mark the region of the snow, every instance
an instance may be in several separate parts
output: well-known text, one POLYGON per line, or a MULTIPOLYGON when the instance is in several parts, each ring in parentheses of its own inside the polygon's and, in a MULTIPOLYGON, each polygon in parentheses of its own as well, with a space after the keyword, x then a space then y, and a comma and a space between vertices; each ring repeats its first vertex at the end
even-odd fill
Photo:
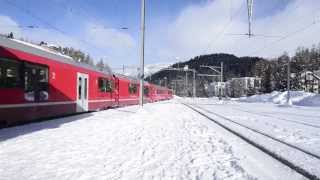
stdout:
POLYGON ((146 76, 152 75, 153 74, 161 70, 162 69, 167 68, 173 64, 174 63, 158 63, 154 64, 150 64, 145 66, 145 72, 146 76))
POLYGON ((228 119, 278 139, 314 154, 318 156, 320 155, 320 134, 319 130, 320 126, 320 108, 316 107, 298 106, 284 107, 271 103, 246 103, 234 101, 219 101, 213 98, 209 99, 198 99, 195 103, 200 109, 202 112, 215 119, 237 132, 254 141, 288 160, 297 165, 304 168, 315 175, 320 176, 320 160, 288 147, 269 138, 267 138, 252 131, 230 122, 225 119, 228 119), (225 118, 221 118, 222 115, 225 118))
MULTIPOLYGON (((286 104, 287 100, 287 96, 288 92, 282 92, 274 91, 274 92, 267 94, 255 95, 248 97, 242 97, 238 99, 239 101, 244 102, 260 102, 269 103, 282 104, 280 105, 286 104)), ((319 94, 311 93, 300 91, 290 91, 290 103, 294 105, 301 106, 320 106, 320 96, 319 94)))
MULTIPOLYGON (((145 75, 145 77, 149 76, 161 70, 162 69, 167 68, 173 64, 174 63, 154 63, 156 64, 151 64, 145 65, 144 71, 145 75)), ((114 70, 115 72, 126 75, 126 76, 137 77, 139 72, 138 73, 138 68, 125 68, 125 70, 124 74, 122 69, 118 69, 114 70)))
MULTIPOLYGON (((320 125, 320 109, 316 107, 294 107, 285 108, 269 103, 248 103, 228 100, 220 101, 215 98, 189 99, 176 97, 172 100, 154 103, 145 105, 143 109, 137 106, 133 106, 79 115, 0 130, 0 179, 114 179, 232 179, 303 179, 301 176, 279 162, 248 144, 181 103, 186 102, 223 115, 275 136, 313 152, 320 154, 320 133, 316 128, 300 124, 301 123, 320 125), (293 123, 286 120, 298 121, 293 123)), ((320 163, 310 158, 302 157, 297 153, 289 152, 285 148, 233 125, 227 124, 238 131, 246 133, 248 137, 255 139, 269 148, 276 147, 277 152, 290 155, 291 159, 318 175, 316 171, 320 172, 320 163), (310 166, 315 167, 310 170, 310 166)), ((211 115, 216 119, 223 120, 211 115)))

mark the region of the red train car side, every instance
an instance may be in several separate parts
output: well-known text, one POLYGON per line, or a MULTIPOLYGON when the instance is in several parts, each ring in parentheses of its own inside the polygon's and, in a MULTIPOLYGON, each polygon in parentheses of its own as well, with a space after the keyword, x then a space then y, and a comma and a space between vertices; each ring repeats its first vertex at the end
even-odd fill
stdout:
MULTIPOLYGON (((119 75, 115 75, 110 71, 100 71, 91 67, 76 62, 69 57, 58 53, 45 47, 35 45, 17 40, 0 37, 0 126, 9 126, 39 119, 77 113, 89 111, 94 111, 111 107, 138 104, 139 88, 139 83, 137 79, 119 75)), ((153 102, 152 85, 146 82, 144 89, 146 102, 153 102)))

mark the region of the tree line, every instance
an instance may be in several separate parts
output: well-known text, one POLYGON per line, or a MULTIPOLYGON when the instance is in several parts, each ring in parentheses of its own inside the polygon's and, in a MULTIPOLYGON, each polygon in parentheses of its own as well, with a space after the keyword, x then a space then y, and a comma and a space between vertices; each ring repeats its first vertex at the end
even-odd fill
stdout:
POLYGON ((270 92, 274 90, 283 91, 287 89, 287 74, 288 62, 290 62, 290 80, 291 84, 290 85, 290 89, 295 90, 303 90, 302 85, 300 81, 301 75, 307 71, 313 72, 319 70, 320 70, 320 42, 318 45, 314 45, 310 48, 302 47, 297 48, 294 55, 291 58, 286 51, 280 56, 276 58, 269 60, 262 60, 256 63, 253 70, 254 74, 262 78, 262 92, 266 92, 266 93, 270 92))

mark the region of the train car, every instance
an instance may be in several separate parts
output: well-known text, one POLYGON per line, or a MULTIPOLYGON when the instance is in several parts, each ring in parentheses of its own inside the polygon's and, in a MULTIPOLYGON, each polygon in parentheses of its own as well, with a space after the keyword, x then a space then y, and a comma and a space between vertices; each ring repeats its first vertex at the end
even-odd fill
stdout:
POLYGON ((116 100, 117 92, 112 89, 115 84, 115 78, 111 72, 103 72, 93 68, 76 62, 69 57, 56 52, 44 47, 35 45, 14 39, 10 39, 5 37, 0 37, 0 126, 6 126, 39 119, 94 110, 102 109, 117 104, 116 100))
POLYGON ((155 88, 154 95, 154 101, 158 101, 167 100, 172 98, 172 91, 170 89, 163 87, 155 85, 154 86, 154 90, 155 88))
POLYGON ((135 78, 119 74, 116 74, 116 76, 119 80, 119 106, 134 105, 138 104, 139 102, 139 80, 135 78))
POLYGON ((151 83, 145 82, 144 85, 144 92, 143 90, 144 94, 144 103, 152 103, 153 101, 153 91, 154 93, 153 89, 153 85, 151 83))
MULTIPOLYGON (((139 96, 140 84, 139 79, 132 77, 127 76, 119 74, 116 74, 116 77, 119 78, 119 105, 121 106, 134 105, 139 104, 139 96)), ((153 102, 152 99, 153 93, 152 88, 152 84, 148 83, 149 82, 144 82, 144 103, 148 103, 153 102)))
POLYGON ((169 89, 168 90, 168 98, 167 99, 169 100, 173 98, 173 90, 169 89))
MULTIPOLYGON (((8 38, 0 36, 0 127, 12 126, 12 125, 34 121, 40 119, 90 111, 95 111, 112 107, 138 104, 139 100, 139 83, 138 79, 112 73, 111 70, 101 71, 93 67, 76 62, 71 57, 66 56, 46 47, 36 45, 22 41, 8 38)), ((144 86, 145 102, 154 102, 156 98, 156 89, 154 85, 145 82, 144 86)))

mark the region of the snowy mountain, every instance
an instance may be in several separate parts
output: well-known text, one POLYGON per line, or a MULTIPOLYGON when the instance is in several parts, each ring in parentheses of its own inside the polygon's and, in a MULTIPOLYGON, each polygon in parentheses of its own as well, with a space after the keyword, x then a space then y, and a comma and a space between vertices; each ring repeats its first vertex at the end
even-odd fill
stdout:
POLYGON ((144 72, 145 72, 145 76, 148 76, 157 72, 161 70, 162 69, 166 68, 172 65, 174 63, 156 63, 158 64, 154 64, 146 65, 144 72))
MULTIPOLYGON (((174 63, 155 63, 157 64, 152 64, 146 65, 144 70, 145 74, 145 78, 146 77, 159 71, 164 68, 166 68, 172 65, 174 63)), ((114 70, 114 72, 126 75, 127 76, 137 77, 139 72, 139 68, 135 66, 125 66, 124 69, 118 69, 114 70)))

